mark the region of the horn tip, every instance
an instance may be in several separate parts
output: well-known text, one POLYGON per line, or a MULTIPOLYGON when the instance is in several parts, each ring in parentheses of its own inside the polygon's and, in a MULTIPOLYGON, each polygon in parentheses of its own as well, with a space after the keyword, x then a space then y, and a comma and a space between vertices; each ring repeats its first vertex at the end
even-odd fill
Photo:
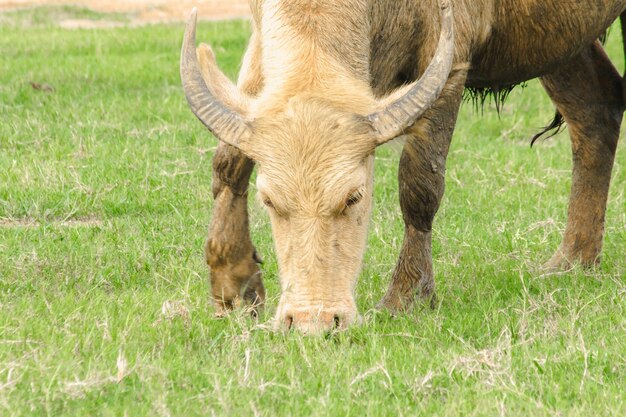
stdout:
POLYGON ((189 20, 192 21, 196 21, 197 19, 197 7, 194 6, 191 11, 190 13, 189 20))

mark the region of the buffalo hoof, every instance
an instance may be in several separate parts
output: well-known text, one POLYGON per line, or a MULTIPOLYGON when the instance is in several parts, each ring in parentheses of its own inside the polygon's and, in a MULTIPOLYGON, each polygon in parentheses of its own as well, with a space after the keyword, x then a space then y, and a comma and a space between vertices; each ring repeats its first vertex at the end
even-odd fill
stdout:
POLYGON ((546 262, 541 268, 542 271, 547 274, 553 274, 570 271, 579 265, 585 268, 592 268, 600 264, 600 251, 593 251, 594 255, 592 256, 585 256, 582 251, 577 251, 558 249, 548 262, 546 262))
POLYGON ((409 313, 414 310, 418 306, 427 306, 431 309, 435 309, 437 302, 436 294, 433 292, 427 295, 421 294, 422 295, 412 294, 405 296, 398 294, 390 290, 376 306, 377 310, 385 311, 389 312, 392 316, 409 313))
POLYGON ((223 317, 236 308, 247 308, 253 316, 256 316, 262 311, 265 300, 265 291, 262 279, 261 271, 259 265, 261 261, 255 250, 251 254, 236 262, 226 262, 226 263, 210 265, 210 276, 212 297, 214 302, 217 317, 223 317))

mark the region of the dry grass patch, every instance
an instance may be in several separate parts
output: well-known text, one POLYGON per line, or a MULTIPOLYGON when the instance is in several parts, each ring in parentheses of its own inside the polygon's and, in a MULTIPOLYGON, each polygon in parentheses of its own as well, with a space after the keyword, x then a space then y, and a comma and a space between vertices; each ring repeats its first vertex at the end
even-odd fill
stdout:
POLYGON ((101 227, 105 224, 103 220, 95 217, 85 217, 83 218, 79 218, 63 220, 56 220, 42 221, 38 219, 30 218, 0 218, 0 228, 20 228, 24 229, 44 227, 79 228, 101 227))

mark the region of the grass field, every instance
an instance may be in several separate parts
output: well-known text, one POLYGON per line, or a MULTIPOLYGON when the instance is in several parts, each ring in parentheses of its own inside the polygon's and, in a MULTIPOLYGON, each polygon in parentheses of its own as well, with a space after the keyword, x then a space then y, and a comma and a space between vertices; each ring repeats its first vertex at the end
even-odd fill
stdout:
MULTIPOLYGON (((55 28, 43 12, 25 11, 0 17, 0 415, 5 416, 245 416, 362 416, 417 415, 458 416, 625 416, 626 406, 626 145, 620 144, 611 188, 602 265, 593 271, 579 270, 543 277, 538 269, 557 247, 564 227, 570 180, 571 155, 567 133, 529 149, 529 137, 552 119, 553 108, 536 81, 512 93, 500 116, 488 104, 482 112, 466 103, 462 110, 448 161, 447 190, 435 226, 433 247, 439 305, 433 311, 422 309, 396 319, 372 309, 383 295, 401 243, 403 226, 397 199, 396 171, 400 148, 388 145, 377 153, 375 205, 368 246, 357 291, 364 324, 325 338, 306 338, 296 334, 272 333, 268 324, 278 299, 277 268, 267 216, 254 198, 250 198, 253 239, 265 259, 264 275, 269 297, 267 309, 257 322, 239 311, 224 319, 213 318, 203 248, 211 207, 211 159, 216 143, 189 111, 180 86, 177 64, 183 24, 100 30, 66 30, 55 28)), ((201 24, 198 38, 212 42, 224 71, 234 78, 250 30, 247 24, 240 22, 201 24)), ((623 60, 618 29, 609 38, 609 53, 621 67, 623 60)), ((87 14, 70 8, 62 13, 87 14)))

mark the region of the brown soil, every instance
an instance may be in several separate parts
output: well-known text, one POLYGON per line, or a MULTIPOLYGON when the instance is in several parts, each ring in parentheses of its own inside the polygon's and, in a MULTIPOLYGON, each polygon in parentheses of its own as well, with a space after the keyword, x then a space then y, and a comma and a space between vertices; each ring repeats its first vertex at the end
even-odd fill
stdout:
MULTIPOLYGON (((193 6, 198 8, 199 18, 206 20, 218 20, 240 18, 247 18, 249 14, 248 0, 103 0, 0 0, 0 11, 47 5, 74 5, 86 7, 99 12, 110 13, 123 13, 130 16, 130 25, 138 25, 163 22, 180 21, 185 20, 193 6)), ((63 27, 92 27, 117 26, 122 24, 118 21, 106 21, 73 20, 58 22, 63 27)))

